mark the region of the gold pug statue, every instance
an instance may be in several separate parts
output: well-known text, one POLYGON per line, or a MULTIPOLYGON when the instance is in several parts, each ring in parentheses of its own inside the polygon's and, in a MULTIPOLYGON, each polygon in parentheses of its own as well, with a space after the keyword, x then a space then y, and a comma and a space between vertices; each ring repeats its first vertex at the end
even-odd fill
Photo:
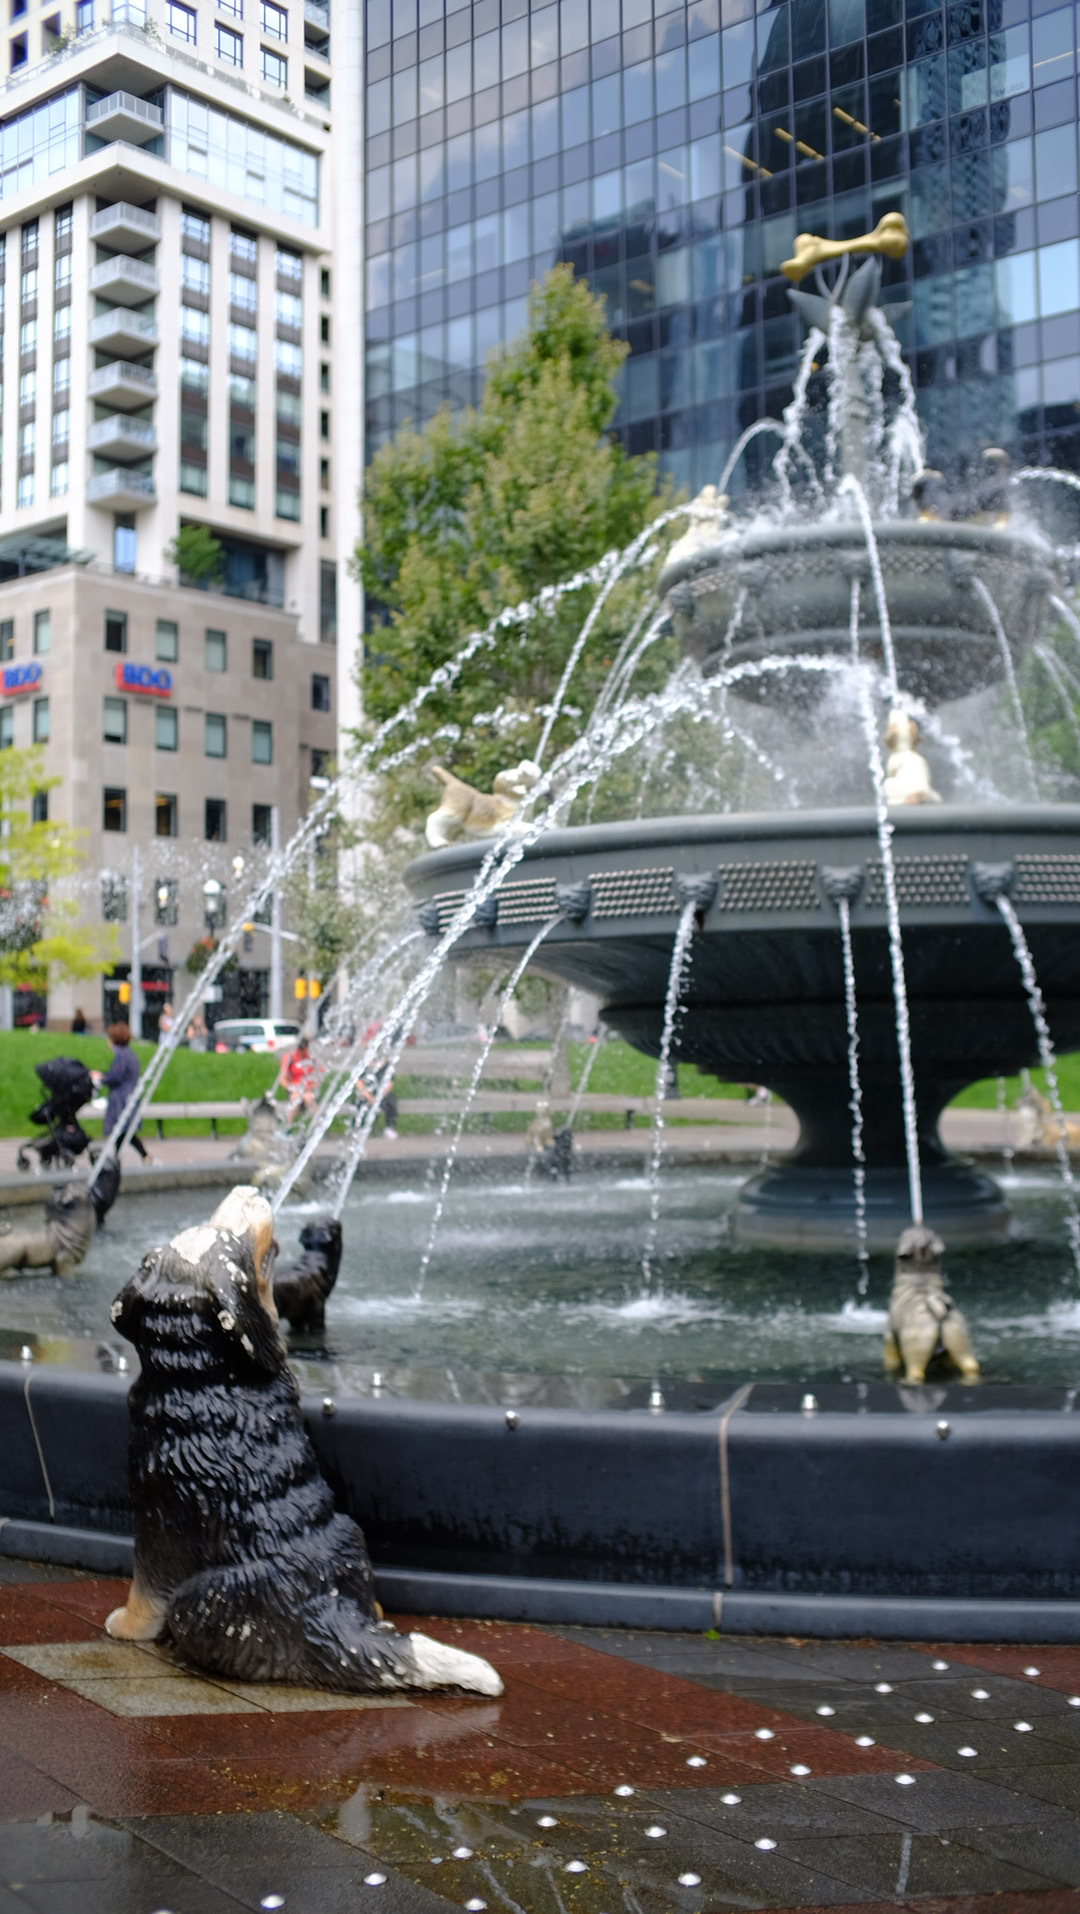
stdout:
POLYGON ((894 1278, 885 1337, 884 1362, 887 1373, 902 1371, 906 1383, 923 1383, 928 1364, 936 1353, 943 1353, 967 1383, 977 1381, 980 1373, 965 1318, 944 1288, 942 1265, 944 1243, 929 1226, 921 1224, 909 1226, 902 1234, 897 1245, 894 1278))
POLYGON ((888 751, 884 789, 886 803, 890 805, 936 804, 941 802, 940 796, 932 786, 929 766, 926 760, 916 748, 920 734, 917 722, 899 706, 891 711, 884 738, 888 751))
POLYGON ((517 766, 499 772, 494 780, 491 794, 481 793, 438 764, 431 766, 432 775, 443 787, 440 805, 427 817, 425 833, 431 848, 441 848, 461 838, 476 838, 495 834, 512 819, 522 803, 543 776, 539 766, 531 760, 523 760, 517 766))
POLYGON ((782 263, 782 271, 791 282, 797 284, 817 266, 861 253, 883 255, 896 259, 904 258, 911 241, 903 214, 891 212, 884 215, 872 233, 844 241, 832 241, 810 234, 796 235, 794 257, 782 263))

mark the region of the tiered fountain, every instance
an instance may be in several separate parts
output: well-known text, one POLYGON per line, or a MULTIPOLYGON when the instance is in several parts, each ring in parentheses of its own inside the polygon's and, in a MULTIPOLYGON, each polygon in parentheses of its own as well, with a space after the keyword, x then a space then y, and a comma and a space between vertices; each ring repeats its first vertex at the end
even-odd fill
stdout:
MULTIPOLYGON (((544 940, 542 967, 603 997, 603 1019, 638 1048, 659 1055, 677 922, 690 904, 696 924, 683 975, 672 1053, 728 1080, 764 1083, 793 1106, 801 1125, 795 1155, 746 1183, 734 1212, 738 1235, 783 1245, 889 1244, 920 1209, 949 1242, 987 1239, 1007 1228, 1007 1206, 995 1181, 950 1157, 937 1135, 939 1113, 967 1082, 1041 1061, 1038 1037, 999 898, 1020 914, 1058 1050, 1080 1047, 1080 977, 1074 959, 1080 912, 1080 806, 1038 803, 1015 682, 1015 663, 1048 625, 1057 579, 1054 550, 1036 528, 1013 519, 1004 456, 991 453, 963 521, 948 519, 941 477, 925 472, 910 380, 883 310, 878 255, 906 250, 904 221, 891 214, 873 234, 844 247, 802 237, 786 272, 795 281, 816 270, 818 293, 791 292, 811 330, 793 404, 785 418, 770 512, 739 523, 713 487, 700 498, 659 582, 676 635, 713 686, 721 733, 729 699, 766 704, 780 762, 806 762, 809 740, 840 798, 836 808, 681 817, 550 830, 533 842, 457 948, 464 952, 518 949, 556 909, 564 919, 544 940), (934 714, 1004 679, 1014 703, 1016 780, 1029 802, 959 802, 962 765, 934 714), (904 718, 920 716, 954 789, 939 803, 919 754, 881 765, 877 741, 891 710, 890 744, 914 737, 904 718), (805 450, 808 381, 827 345, 830 391, 818 470, 805 450), (823 693, 845 683, 852 724, 846 737, 824 718, 823 693), (862 1161, 853 1157, 852 1098, 861 1099, 862 1161), (839 276, 828 285, 822 262, 840 256, 839 276), (850 802, 854 771, 871 803, 850 802), (871 255, 848 278, 851 251, 871 255), (854 971, 845 990, 845 944, 854 971)), ((450 924, 490 847, 478 842, 441 850, 414 863, 409 877, 432 933, 450 924)))

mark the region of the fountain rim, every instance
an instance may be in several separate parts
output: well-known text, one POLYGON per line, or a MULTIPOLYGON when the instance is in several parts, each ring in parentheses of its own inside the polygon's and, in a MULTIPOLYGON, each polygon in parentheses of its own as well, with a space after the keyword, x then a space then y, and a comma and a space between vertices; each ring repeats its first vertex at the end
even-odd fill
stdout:
MULTIPOLYGON (((866 557, 866 534, 857 518, 798 525, 742 529, 736 525, 713 542, 668 563, 659 576, 658 589, 663 597, 680 583, 703 572, 798 550, 847 549, 866 557)), ((982 554, 992 551, 1008 553, 1020 559, 1038 558, 1052 566, 1055 558, 1054 548, 1037 526, 1000 526, 915 518, 874 520, 874 535, 878 547, 928 547, 982 554)))
MULTIPOLYGON (((767 812, 683 815, 553 828, 527 847, 515 869, 559 855, 594 854, 673 845, 690 853, 698 845, 798 839, 877 837, 877 817, 871 806, 767 812)), ((991 805, 896 806, 889 809, 889 820, 899 837, 930 838, 959 831, 1018 833, 1080 833, 1080 804, 1001 804, 991 805)), ((477 867, 497 846, 497 840, 487 836, 424 853, 405 867, 405 883, 418 887, 434 876, 477 867)))

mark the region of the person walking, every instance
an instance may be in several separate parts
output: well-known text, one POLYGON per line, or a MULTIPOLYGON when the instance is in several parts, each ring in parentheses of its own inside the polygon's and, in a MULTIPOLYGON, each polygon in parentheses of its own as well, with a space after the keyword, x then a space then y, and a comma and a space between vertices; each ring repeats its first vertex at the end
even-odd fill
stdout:
POLYGON ((163 1004, 159 1019, 158 1041, 163 1042, 168 1038, 174 1029, 176 1020, 171 1002, 167 1001, 163 1004))
POLYGON ((318 1071, 310 1050, 308 1036, 302 1035, 294 1048, 283 1055, 277 1087, 286 1089, 288 1097, 286 1112, 286 1124, 290 1125, 299 1110, 311 1111, 315 1108, 318 1071))
MULTIPOLYGON (((107 1072, 94 1071, 90 1074, 97 1085, 108 1090, 108 1101, 103 1124, 103 1133, 106 1139, 111 1136, 131 1096, 140 1075, 138 1058, 131 1048, 131 1030, 125 1022, 109 1026, 106 1035, 113 1048, 112 1062, 107 1072)), ((128 1129, 117 1141, 117 1156, 126 1141, 144 1162, 154 1162, 137 1132, 137 1123, 134 1129, 128 1129)))

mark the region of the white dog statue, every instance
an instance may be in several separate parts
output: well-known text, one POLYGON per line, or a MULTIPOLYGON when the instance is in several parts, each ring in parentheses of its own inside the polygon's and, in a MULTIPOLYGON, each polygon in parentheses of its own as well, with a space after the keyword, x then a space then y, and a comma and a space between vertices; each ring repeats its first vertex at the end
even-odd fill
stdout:
POLYGON ((1070 1153, 1080 1148, 1080 1124, 1074 1119, 1059 1119, 1049 1099, 1029 1084, 1017 1101, 1016 1146, 1019 1150, 1042 1149, 1055 1149, 1060 1139, 1070 1153))
POLYGON ((915 748, 920 736, 918 725, 912 717, 899 706, 891 711, 885 735, 885 742, 889 752, 884 783, 884 794, 887 805, 941 803, 940 795, 932 788, 929 767, 926 760, 915 748))
POLYGON ((941 1266, 945 1246, 935 1232, 923 1224, 909 1226, 902 1234, 897 1245, 894 1279, 885 1338, 884 1360, 887 1373, 903 1370, 906 1383, 923 1383, 930 1359, 941 1350, 967 1382, 979 1379, 979 1365, 973 1353, 966 1319, 944 1289, 941 1266))
POLYGON ((534 761, 523 760, 516 766, 499 772, 494 780, 492 794, 481 793, 438 764, 431 766, 432 775, 444 787, 439 806, 426 820, 425 834, 431 848, 441 848, 461 838, 478 838, 494 834, 510 821, 544 774, 534 761))

